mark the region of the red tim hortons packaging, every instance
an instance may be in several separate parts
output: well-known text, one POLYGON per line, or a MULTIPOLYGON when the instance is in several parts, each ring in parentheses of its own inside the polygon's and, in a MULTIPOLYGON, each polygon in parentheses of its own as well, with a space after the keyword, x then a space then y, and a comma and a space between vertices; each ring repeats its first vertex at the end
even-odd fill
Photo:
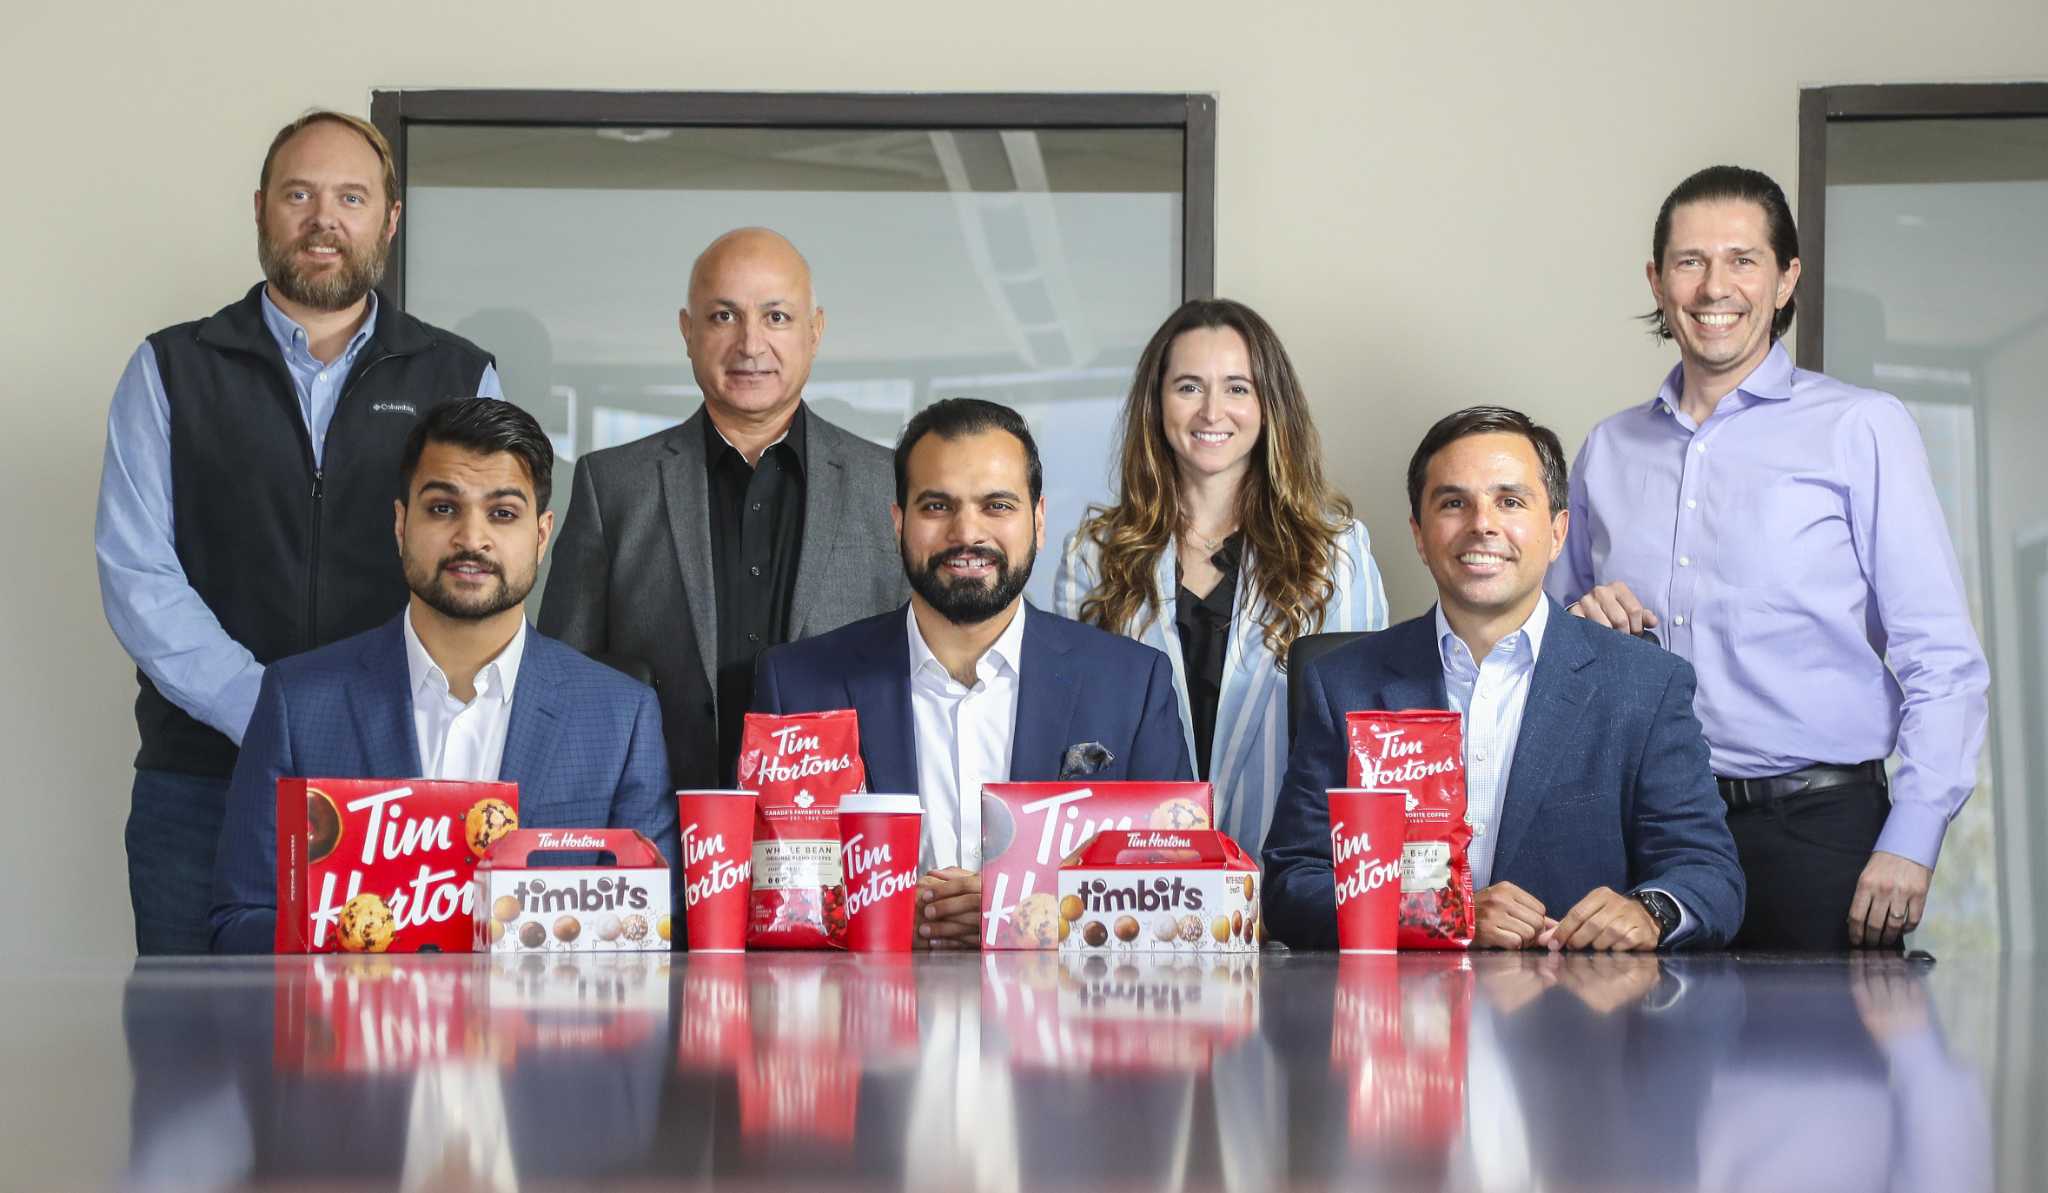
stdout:
POLYGON ((1099 831, 1145 829, 1184 831, 1208 829, 1212 822, 1212 787, 1206 782, 1075 781, 985 783, 982 795, 982 884, 983 948, 1056 950, 1071 927, 1059 909, 1060 862, 1087 844, 1099 831))
POLYGON ((1468 949, 1475 934, 1474 900, 1468 855, 1472 829, 1466 820, 1467 799, 1460 716, 1454 712, 1436 710, 1355 711, 1348 713, 1348 783, 1353 787, 1405 793, 1406 825, 1402 857, 1398 944, 1401 949, 1468 949))
POLYGON ((839 798, 866 789, 856 711, 846 709, 791 715, 750 713, 746 716, 738 769, 739 787, 757 792, 747 946, 759 949, 795 949, 844 947, 847 922, 838 823, 839 798))
POLYGON ((280 953, 383 952, 471 952, 475 898, 472 880, 475 865, 498 839, 518 827, 518 792, 514 783, 376 779, 285 778, 277 781, 275 950, 280 953))

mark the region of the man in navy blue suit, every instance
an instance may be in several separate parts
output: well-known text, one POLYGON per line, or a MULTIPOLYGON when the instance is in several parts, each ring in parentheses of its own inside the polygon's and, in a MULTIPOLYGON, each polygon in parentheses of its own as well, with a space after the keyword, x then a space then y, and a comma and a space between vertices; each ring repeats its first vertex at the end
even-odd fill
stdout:
POLYGON ((215 952, 267 952, 274 946, 277 781, 285 776, 509 781, 519 784, 519 818, 526 827, 629 827, 647 835, 673 863, 677 831, 658 705, 652 690, 529 628, 523 606, 551 534, 552 445, 534 418, 511 403, 474 399, 442 404, 414 427, 403 452, 395 511, 397 547, 411 596, 407 610, 381 627, 269 666, 232 778, 216 866, 211 924, 215 952))
POLYGON ((1408 482, 1413 538, 1438 587, 1435 611, 1332 651, 1303 669, 1308 700, 1266 847, 1265 917, 1270 934, 1294 946, 1333 947, 1337 938, 1326 789, 1346 785, 1345 714, 1353 710, 1450 709, 1462 714, 1478 946, 1642 951, 1668 947, 1712 948, 1726 943, 1741 922, 1745 887, 1693 704, 1695 681, 1689 664, 1655 646, 1562 613, 1542 592, 1543 577, 1567 538, 1566 465, 1557 436, 1510 409, 1477 407, 1449 415, 1430 430, 1410 461, 1408 482))
POLYGON ((853 707, 859 713, 861 748, 869 790, 921 794, 925 809, 921 941, 976 947, 980 939, 981 789, 986 782, 1056 780, 1086 775, 1102 780, 1185 780, 1193 777, 1166 657, 1154 648, 1036 609, 1021 596, 1044 538, 1042 474, 1035 442, 1021 416, 1005 406, 973 399, 947 399, 923 409, 907 425, 895 450, 896 502, 892 512, 913 597, 906 607, 766 652, 758 662, 754 706, 759 712, 790 713, 853 707))

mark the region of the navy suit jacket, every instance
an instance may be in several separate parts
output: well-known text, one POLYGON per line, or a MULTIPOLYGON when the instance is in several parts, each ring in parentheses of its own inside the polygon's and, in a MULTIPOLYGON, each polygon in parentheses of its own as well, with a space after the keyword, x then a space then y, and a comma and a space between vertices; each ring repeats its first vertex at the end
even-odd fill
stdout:
MULTIPOLYGON (((211 926, 214 952, 262 953, 274 948, 276 861, 276 781, 283 777, 414 778, 421 772, 402 625, 396 618, 374 630, 274 663, 267 670, 230 784, 215 870, 211 926)), ((647 835, 674 864, 677 826, 658 705, 653 690, 528 627, 499 777, 519 785, 519 819, 522 827, 627 827, 647 835)))
MULTIPOLYGON (((1691 665, 1672 653, 1570 615, 1553 604, 1531 683, 1499 817, 1492 880, 1513 882, 1558 918, 1598 886, 1626 892, 1650 885, 1681 901, 1692 920, 1684 946, 1708 949, 1726 944, 1741 922, 1746 888, 1693 703, 1695 679, 1691 665)), ((1267 843, 1264 913, 1270 934, 1295 947, 1336 947, 1334 891, 1326 789, 1348 785, 1345 713, 1357 710, 1445 709, 1448 705, 1433 612, 1331 651, 1303 668, 1307 699, 1267 843)))
MULTIPOLYGON (((1157 649, 1026 605, 1022 640, 1016 722, 1011 759, 1010 781, 1060 780, 1064 756, 1071 745, 1099 742, 1113 758, 1091 777, 1100 780, 1187 780, 1193 777, 1168 659, 1157 649)), ((782 714, 852 708, 858 711, 862 758, 870 791, 907 793, 919 790, 905 607, 805 640, 764 651, 757 664, 754 711, 782 714)))

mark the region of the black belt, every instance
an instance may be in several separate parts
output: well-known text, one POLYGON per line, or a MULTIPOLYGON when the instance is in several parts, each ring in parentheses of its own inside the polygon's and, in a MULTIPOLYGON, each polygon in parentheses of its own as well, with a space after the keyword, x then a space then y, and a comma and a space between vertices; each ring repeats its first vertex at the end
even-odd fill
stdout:
POLYGON ((1887 783, 1882 761, 1871 761, 1851 766, 1819 764, 1782 775, 1746 779, 1717 777, 1720 794, 1731 811, 1754 807, 1800 794, 1860 784, 1875 784, 1881 788, 1887 783))

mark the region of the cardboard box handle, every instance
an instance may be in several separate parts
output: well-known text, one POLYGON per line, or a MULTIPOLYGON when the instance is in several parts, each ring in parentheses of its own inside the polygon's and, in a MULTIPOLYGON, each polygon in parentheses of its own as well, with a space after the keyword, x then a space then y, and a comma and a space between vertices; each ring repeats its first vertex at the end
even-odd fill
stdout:
POLYGON ((1070 864, 1086 866, 1113 865, 1130 853, 1156 853, 1195 854, 1194 860, 1206 862, 1227 862, 1246 857, 1241 848, 1225 834, 1217 830, 1131 830, 1101 830, 1082 848, 1070 864))
POLYGON ((491 847, 481 863, 517 867, 528 865, 529 856, 537 853, 604 852, 612 854, 617 865, 624 867, 667 866, 667 862, 656 846, 643 834, 628 828, 601 828, 597 829, 518 829, 507 833, 491 847))

